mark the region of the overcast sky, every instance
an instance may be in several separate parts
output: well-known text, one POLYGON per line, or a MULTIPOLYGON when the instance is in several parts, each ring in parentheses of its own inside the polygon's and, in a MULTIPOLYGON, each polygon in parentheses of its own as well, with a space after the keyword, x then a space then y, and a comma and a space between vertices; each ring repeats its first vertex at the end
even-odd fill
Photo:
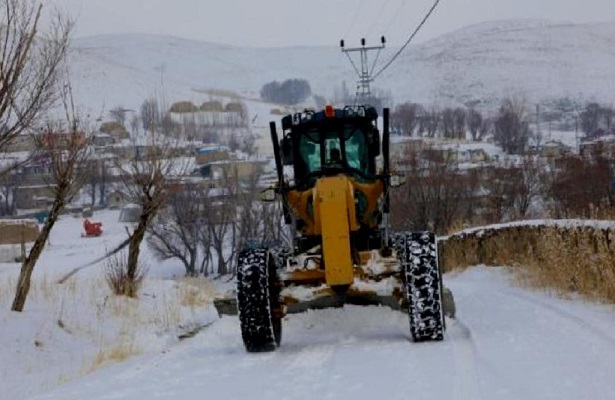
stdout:
MULTIPOLYGON (((344 37, 348 44, 358 43, 360 37, 366 37, 368 42, 375 43, 383 33, 392 45, 401 45, 406 39, 434 1, 432 0, 187 0, 45 0, 44 4, 54 4, 70 13, 77 22, 76 36, 115 33, 154 33, 243 46, 335 45, 344 37)), ((416 40, 425 40, 470 24, 498 19, 535 18, 569 22, 586 22, 615 20, 615 0, 441 0, 440 6, 416 40)))

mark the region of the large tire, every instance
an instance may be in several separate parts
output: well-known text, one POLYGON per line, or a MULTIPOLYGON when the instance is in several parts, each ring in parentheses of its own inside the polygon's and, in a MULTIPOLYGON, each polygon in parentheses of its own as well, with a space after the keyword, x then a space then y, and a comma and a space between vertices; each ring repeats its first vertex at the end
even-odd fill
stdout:
POLYGON ((395 238, 395 245, 398 257, 401 264, 406 295, 407 307, 410 323, 410 331, 413 341, 436 341, 443 340, 444 332, 444 319, 442 307, 442 295, 441 274, 437 258, 436 238, 433 232, 399 233, 395 238))
POLYGON ((237 275, 237 304, 242 336, 245 348, 249 352, 258 352, 273 351, 279 345, 281 338, 281 311, 279 301, 280 286, 278 281, 274 259, 266 249, 247 249, 239 253, 237 275))

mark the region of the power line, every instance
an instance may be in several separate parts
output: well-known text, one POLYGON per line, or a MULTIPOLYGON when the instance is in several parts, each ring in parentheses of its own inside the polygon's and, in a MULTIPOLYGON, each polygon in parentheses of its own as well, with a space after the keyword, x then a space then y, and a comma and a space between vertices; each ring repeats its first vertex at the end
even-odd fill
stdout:
POLYGON ((405 49, 408 45, 420 31, 427 21, 431 16, 439 4, 441 0, 436 0, 421 22, 407 40, 404 44, 392 57, 372 78, 375 79, 385 71, 405 49))
POLYGON ((367 33, 364 37, 370 36, 375 26, 380 19, 390 0, 386 0, 383 4, 378 14, 370 26, 367 33))
POLYGON ((397 19, 401 14, 402 9, 406 6, 407 2, 407 0, 402 0, 401 4, 399 6, 395 11, 391 18, 386 25, 385 36, 387 36, 390 31, 391 27, 393 26, 397 19))
POLYGON ((350 20, 350 22, 346 30, 346 35, 344 36, 347 36, 354 26, 356 22, 358 17, 359 11, 363 9, 363 6, 366 0, 361 0, 361 2, 358 7, 355 7, 354 10, 353 16, 350 20))

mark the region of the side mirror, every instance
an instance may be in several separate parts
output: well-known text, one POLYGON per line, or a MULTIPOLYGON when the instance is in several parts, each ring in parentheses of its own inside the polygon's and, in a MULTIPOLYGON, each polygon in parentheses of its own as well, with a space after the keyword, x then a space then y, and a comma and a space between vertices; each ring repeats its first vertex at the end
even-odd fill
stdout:
POLYGON ((263 190, 259 193, 259 197, 260 201, 267 202, 272 202, 276 200, 276 189, 274 188, 268 188, 263 190))
POLYGON ((394 173, 390 175, 390 178, 389 183, 390 187, 395 188, 399 187, 405 184, 406 183, 406 179, 405 175, 401 175, 394 173))
POLYGON ((282 159, 283 166, 284 165, 293 165, 294 160, 293 153, 293 148, 291 139, 288 135, 282 139, 281 145, 282 159))

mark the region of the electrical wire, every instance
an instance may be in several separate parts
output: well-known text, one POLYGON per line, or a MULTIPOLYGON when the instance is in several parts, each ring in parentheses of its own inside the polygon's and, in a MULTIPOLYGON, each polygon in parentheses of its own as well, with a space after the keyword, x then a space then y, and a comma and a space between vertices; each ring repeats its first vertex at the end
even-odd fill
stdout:
POLYGON ((365 37, 370 36, 373 31, 373 30, 377 23, 379 21, 390 0, 386 0, 383 4, 378 14, 374 20, 373 19, 372 23, 369 28, 366 35, 364 35, 365 37))
POLYGON ((432 6, 423 19, 401 48, 397 51, 387 63, 374 75, 372 79, 375 79, 385 71, 396 59, 405 49, 408 45, 416 36, 431 16, 439 4, 441 0, 436 0, 432 6))
POLYGON ((346 35, 344 36, 348 36, 348 35, 352 29, 353 29, 358 17, 359 11, 363 9, 363 6, 366 0, 361 0, 358 7, 355 7, 354 10, 353 16, 350 20, 350 22, 346 30, 346 35))
POLYGON ((392 26, 393 26, 397 19, 402 13, 402 9, 404 9, 407 3, 407 0, 402 0, 401 4, 399 6, 395 11, 393 15, 386 25, 385 24, 386 28, 384 35, 386 37, 390 31, 392 26))

